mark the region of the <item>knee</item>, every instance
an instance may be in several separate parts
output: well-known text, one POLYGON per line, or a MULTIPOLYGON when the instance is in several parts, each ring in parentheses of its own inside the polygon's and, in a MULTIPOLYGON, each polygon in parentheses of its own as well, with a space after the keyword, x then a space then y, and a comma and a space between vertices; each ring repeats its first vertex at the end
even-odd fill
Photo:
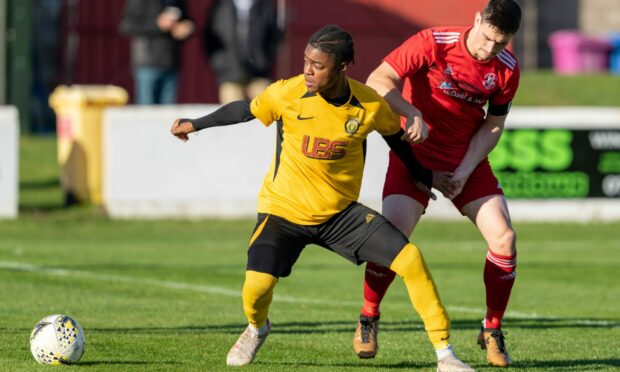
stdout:
POLYGON ((411 243, 407 243, 396 257, 392 262, 389 268, 399 276, 404 279, 410 274, 414 271, 418 271, 421 265, 425 266, 424 260, 420 251, 415 245, 411 243))
POLYGON ((489 247, 494 253, 505 256, 512 256, 516 254, 516 232, 509 226, 504 229, 492 239, 489 243, 489 247))
POLYGON ((243 295, 244 303, 253 306, 258 303, 261 303, 266 298, 270 297, 274 288, 277 283, 278 279, 270 274, 248 270, 246 272, 246 276, 243 288, 243 295))
POLYGON ((278 280, 278 278, 271 274, 267 273, 259 272, 251 270, 247 270, 244 285, 244 287, 251 288, 257 291, 262 292, 266 292, 272 290, 275 286, 278 280))

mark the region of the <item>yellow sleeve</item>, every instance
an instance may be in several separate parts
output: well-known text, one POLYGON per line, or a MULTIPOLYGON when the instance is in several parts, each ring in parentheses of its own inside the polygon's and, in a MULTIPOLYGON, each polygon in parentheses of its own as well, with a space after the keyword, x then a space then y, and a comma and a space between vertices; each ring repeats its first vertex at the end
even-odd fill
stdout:
POLYGON ((396 134, 401 128, 400 121, 400 117, 392 111, 385 100, 381 99, 378 111, 375 117, 375 128, 377 132, 384 136, 396 134))
POLYGON ((250 109, 253 115, 258 119, 266 126, 268 126, 280 117, 279 101, 280 91, 284 80, 280 80, 271 84, 258 96, 251 101, 250 105, 250 109))

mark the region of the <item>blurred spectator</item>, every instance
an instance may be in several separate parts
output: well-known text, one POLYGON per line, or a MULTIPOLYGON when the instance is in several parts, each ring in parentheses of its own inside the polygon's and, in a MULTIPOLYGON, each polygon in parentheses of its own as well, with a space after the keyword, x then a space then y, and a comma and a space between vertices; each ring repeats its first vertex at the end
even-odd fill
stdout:
POLYGON ((135 104, 171 104, 176 102, 181 41, 187 39, 194 31, 194 23, 188 18, 184 0, 126 0, 120 27, 120 33, 131 37, 131 54, 135 85, 135 104))
POLYGON ((278 27, 277 18, 277 9, 272 0, 215 0, 208 13, 204 36, 204 48, 219 85, 219 99, 222 104, 237 100, 248 99, 253 99, 269 85, 275 60, 278 44, 282 35, 282 30, 278 27))
POLYGON ((33 71, 32 76, 32 97, 30 101, 32 116, 31 128, 34 133, 42 134, 53 133, 55 129, 55 116, 48 104, 49 94, 58 83, 59 71, 59 27, 61 8, 62 4, 61 0, 35 0, 33 4, 33 24, 32 67, 33 71))

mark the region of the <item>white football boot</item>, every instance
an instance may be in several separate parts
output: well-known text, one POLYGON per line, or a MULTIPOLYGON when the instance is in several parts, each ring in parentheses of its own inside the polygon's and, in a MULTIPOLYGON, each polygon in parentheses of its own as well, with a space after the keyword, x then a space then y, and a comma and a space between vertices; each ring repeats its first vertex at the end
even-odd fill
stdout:
POLYGON ((228 353, 226 362, 228 366, 243 366, 251 363, 259 350, 265 341, 270 332, 271 326, 268 319, 266 325, 266 330, 259 331, 251 325, 248 325, 228 353))
POLYGON ((437 372, 475 372, 475 369, 474 369, 465 363, 458 359, 454 353, 451 354, 439 359, 437 367, 437 372))

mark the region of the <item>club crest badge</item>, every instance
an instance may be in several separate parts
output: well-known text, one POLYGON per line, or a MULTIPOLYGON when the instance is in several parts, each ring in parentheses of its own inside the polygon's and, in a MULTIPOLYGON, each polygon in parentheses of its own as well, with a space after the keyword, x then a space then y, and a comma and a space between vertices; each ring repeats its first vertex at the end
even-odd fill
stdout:
POLYGON ((349 118, 345 123, 344 127, 347 134, 352 135, 353 135, 358 131, 360 124, 359 120, 355 118, 349 118))
POLYGON ((487 90, 490 90, 497 86, 497 76, 493 73, 488 73, 484 76, 483 85, 487 90))

